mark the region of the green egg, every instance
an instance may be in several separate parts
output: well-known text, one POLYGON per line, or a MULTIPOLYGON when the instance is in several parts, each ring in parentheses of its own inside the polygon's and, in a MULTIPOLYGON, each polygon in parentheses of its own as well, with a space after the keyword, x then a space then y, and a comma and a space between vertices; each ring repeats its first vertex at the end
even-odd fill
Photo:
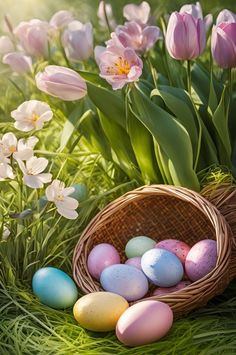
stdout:
POLYGON ((132 258, 134 257, 141 256, 147 251, 154 248, 156 243, 154 240, 146 236, 138 236, 129 240, 127 244, 126 243, 125 253, 128 258, 132 258))

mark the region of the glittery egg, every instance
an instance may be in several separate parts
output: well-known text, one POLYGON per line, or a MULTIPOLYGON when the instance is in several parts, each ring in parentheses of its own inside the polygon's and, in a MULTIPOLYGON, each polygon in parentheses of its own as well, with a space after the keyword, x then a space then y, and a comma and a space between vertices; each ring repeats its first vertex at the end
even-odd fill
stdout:
POLYGON ((99 280, 102 272, 105 268, 111 265, 120 263, 120 257, 117 250, 110 244, 106 243, 102 243, 97 245, 93 248, 89 254, 87 262, 87 265, 89 272, 95 279, 99 280))
POLYGON ((145 296, 148 291, 148 281, 144 273, 135 267, 123 264, 118 264, 116 265, 112 265, 103 270, 100 278, 100 282, 104 290, 118 294, 122 296, 129 301, 134 301, 140 299, 145 296))
POLYGON ((174 254, 164 249, 155 248, 148 251, 142 256, 141 263, 142 269, 146 276, 156 285, 162 287, 170 287, 175 285, 182 279, 184 272, 182 264, 178 257, 174 254))
POLYGON ((187 275, 191 281, 196 281, 202 278, 212 271, 215 268, 217 260, 217 245, 216 240, 206 239, 200 241, 193 246, 189 252, 186 258, 185 265, 185 271, 187 275))
POLYGON ((155 247, 167 250, 173 253, 179 258, 183 265, 184 265, 186 258, 187 255, 191 248, 191 247, 184 242, 179 240, 173 239, 167 239, 159 242, 155 245, 155 247))

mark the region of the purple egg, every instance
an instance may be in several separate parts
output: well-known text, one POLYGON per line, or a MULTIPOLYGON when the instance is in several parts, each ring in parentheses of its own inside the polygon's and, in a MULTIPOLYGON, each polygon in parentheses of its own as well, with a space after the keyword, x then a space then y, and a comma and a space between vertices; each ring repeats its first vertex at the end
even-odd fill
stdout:
POLYGON ((215 268, 217 260, 217 245, 216 240, 206 239, 200 241, 193 246, 189 252, 186 258, 185 265, 185 271, 188 277, 192 281, 196 281, 202 278, 212 271, 215 268))
POLYGON ((152 295, 155 296, 163 296, 180 290, 190 285, 192 283, 189 281, 180 281, 176 286, 170 287, 169 288, 165 287, 161 287, 157 288, 154 290, 152 295))
POLYGON ((125 264, 128 265, 135 267, 141 270, 142 270, 141 263, 141 257, 134 257, 132 258, 131 258, 127 260, 126 260, 125 264))
POLYGON ((110 244, 106 243, 102 243, 97 245, 91 250, 87 260, 87 265, 89 272, 95 279, 99 280, 102 272, 105 268, 111 265, 120 263, 120 257, 117 250, 110 244))

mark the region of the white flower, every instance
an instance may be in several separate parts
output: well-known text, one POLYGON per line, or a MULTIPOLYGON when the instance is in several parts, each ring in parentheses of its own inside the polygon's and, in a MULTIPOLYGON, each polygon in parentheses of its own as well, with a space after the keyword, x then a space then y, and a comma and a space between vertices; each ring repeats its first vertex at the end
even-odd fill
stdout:
POLYGON ((48 160, 44 158, 38 158, 34 156, 33 156, 24 164, 22 160, 17 160, 18 163, 20 168, 24 175, 23 177, 23 181, 26 186, 33 188, 42 188, 44 183, 46 183, 51 182, 52 176, 52 174, 48 173, 41 173, 44 171, 48 164, 48 160))
POLYGON ((0 150, 2 154, 6 157, 8 157, 16 151, 17 147, 17 139, 13 133, 10 132, 3 135, 1 140, 0 141, 0 150))
POLYGON ((10 234, 10 230, 5 226, 3 228, 2 236, 2 240, 7 240, 10 234))
POLYGON ((0 150, 0 180, 8 178, 13 179, 14 177, 13 171, 11 166, 9 165, 10 161, 7 157, 6 158, 0 150))
POLYGON ((19 160, 27 160, 31 158, 34 154, 34 152, 33 150, 38 141, 38 138, 34 136, 33 136, 26 139, 20 139, 17 144, 17 148, 15 152, 13 154, 14 159, 19 160))
POLYGON ((70 219, 75 219, 78 217, 78 213, 74 210, 78 207, 79 204, 77 200, 71 197, 67 196, 71 194, 76 190, 72 187, 65 188, 65 183, 58 180, 55 180, 47 187, 46 192, 46 196, 48 200, 49 201, 54 202, 57 208, 58 213, 62 215, 64 217, 70 219))
POLYGON ((13 117, 16 121, 14 125, 16 129, 21 131, 26 132, 30 131, 34 129, 38 130, 42 128, 45 122, 52 120, 53 113, 50 108, 50 107, 47 103, 36 100, 29 100, 31 101, 26 101, 20 105, 17 109, 11 112, 11 117, 13 117))

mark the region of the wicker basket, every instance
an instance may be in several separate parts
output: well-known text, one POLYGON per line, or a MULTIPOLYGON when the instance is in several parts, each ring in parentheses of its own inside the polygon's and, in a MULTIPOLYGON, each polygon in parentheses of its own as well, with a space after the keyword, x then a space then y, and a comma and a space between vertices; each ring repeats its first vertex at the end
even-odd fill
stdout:
POLYGON ((185 188, 163 185, 152 185, 142 187, 127 193, 114 201, 94 217, 83 233, 74 251, 73 264, 73 271, 74 279, 84 293, 88 293, 101 290, 100 284, 91 277, 87 268, 87 257, 92 248, 99 243, 105 242, 113 244, 119 252, 123 263, 126 259, 124 252, 127 241, 135 235, 146 235, 158 241, 169 238, 180 239, 191 245, 202 239, 208 238, 217 240, 218 259, 215 269, 205 277, 180 291, 164 296, 147 296, 139 302, 145 299, 152 299, 161 300, 169 304, 177 318, 205 304, 216 295, 222 293, 236 273, 236 241, 233 236, 236 231, 236 197, 235 188, 225 184, 219 188, 211 185, 203 190, 201 195, 185 188))

